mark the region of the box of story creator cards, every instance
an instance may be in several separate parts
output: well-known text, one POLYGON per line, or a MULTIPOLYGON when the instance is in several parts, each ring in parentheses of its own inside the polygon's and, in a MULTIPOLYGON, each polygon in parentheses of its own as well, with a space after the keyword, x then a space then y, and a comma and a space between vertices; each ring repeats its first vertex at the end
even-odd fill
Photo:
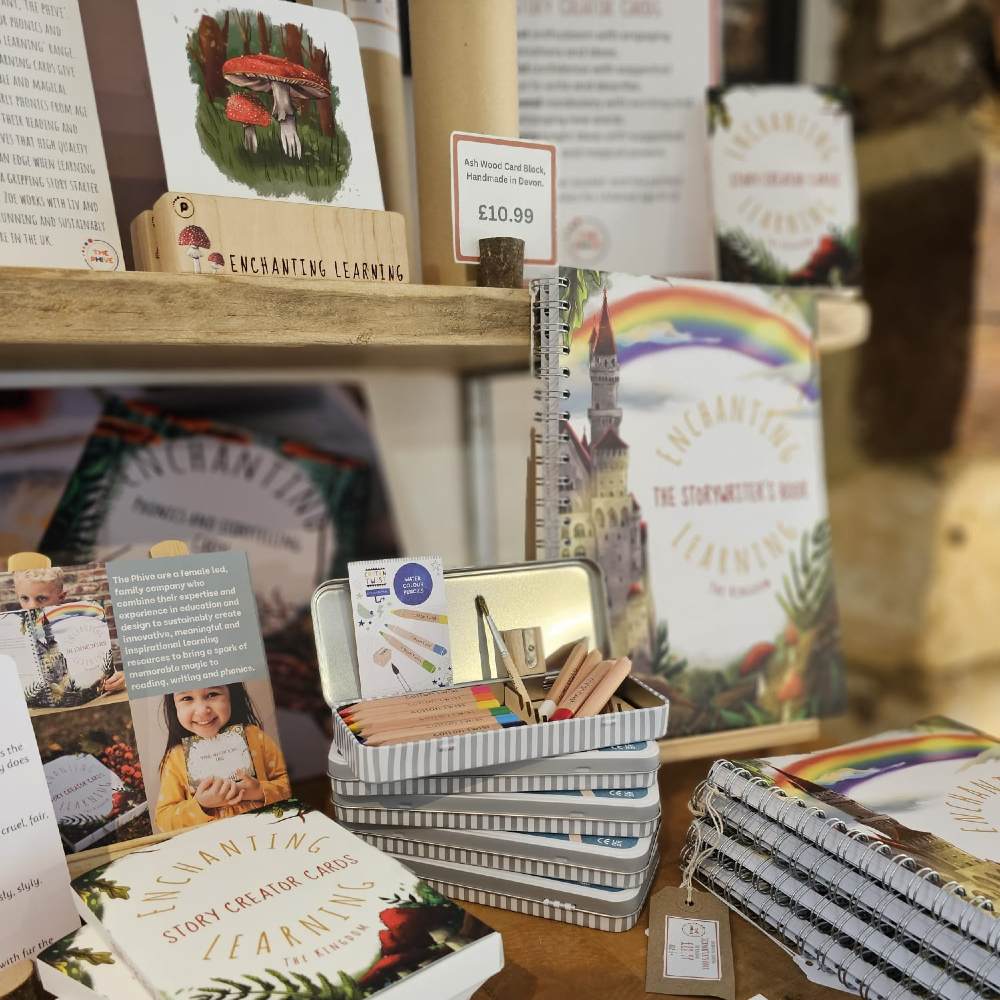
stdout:
POLYGON ((626 679, 600 715, 541 723, 536 713, 563 655, 580 640, 607 653, 609 641, 606 593, 600 570, 586 559, 446 571, 444 575, 453 686, 487 693, 520 719, 525 725, 372 747, 360 741, 336 711, 361 699, 352 597, 346 580, 333 580, 318 587, 311 604, 324 695, 334 711, 334 743, 356 780, 380 784, 498 766, 506 770, 523 762, 661 738, 666 733, 668 704, 665 698, 634 678, 626 679), (476 597, 483 596, 500 630, 535 629, 548 656, 523 675, 531 703, 525 703, 507 679, 486 624, 476 608, 476 597))

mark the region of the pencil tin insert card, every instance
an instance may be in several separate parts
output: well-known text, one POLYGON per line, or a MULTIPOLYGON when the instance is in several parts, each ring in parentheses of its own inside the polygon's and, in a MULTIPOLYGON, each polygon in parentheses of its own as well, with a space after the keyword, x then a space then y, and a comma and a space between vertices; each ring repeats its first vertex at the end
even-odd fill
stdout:
POLYGON ((409 692, 448 687, 452 685, 452 669, 443 565, 440 557, 404 558, 354 562, 348 568, 362 696, 366 698, 404 694, 409 692))

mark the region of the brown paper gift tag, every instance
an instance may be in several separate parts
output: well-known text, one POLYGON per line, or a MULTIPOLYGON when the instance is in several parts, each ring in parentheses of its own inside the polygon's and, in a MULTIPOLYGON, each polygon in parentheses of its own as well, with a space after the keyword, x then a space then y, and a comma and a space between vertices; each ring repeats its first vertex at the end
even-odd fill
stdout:
POLYGON ((721 1000, 735 1000, 735 981, 730 928, 730 911, 722 902, 702 891, 694 891, 691 905, 687 901, 687 890, 679 887, 666 887, 651 898, 647 952, 646 991, 665 995, 717 997, 721 1000))

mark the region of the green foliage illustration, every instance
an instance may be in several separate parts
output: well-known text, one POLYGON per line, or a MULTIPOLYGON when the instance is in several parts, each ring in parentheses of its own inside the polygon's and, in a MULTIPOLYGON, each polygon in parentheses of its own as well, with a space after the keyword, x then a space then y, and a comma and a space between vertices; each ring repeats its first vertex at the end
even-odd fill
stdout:
POLYGON ((108 866, 104 865, 76 878, 73 884, 74 889, 90 910, 99 919, 103 919, 105 900, 125 900, 129 899, 130 888, 104 876, 108 866))
POLYGON ((94 981, 87 967, 116 964, 112 955, 109 951, 98 951, 91 948, 77 946, 73 943, 76 935, 71 935, 50 946, 41 953, 39 958, 59 971, 66 976, 89 988, 94 988, 94 981))
POLYGON ((569 332, 576 329, 582 323, 584 313, 588 300, 593 293, 604 287, 606 275, 598 270, 568 268, 560 275, 568 281, 561 295, 561 299, 567 306, 565 320, 569 332))
POLYGON ((802 533, 787 555, 787 569, 775 597, 786 619, 778 634, 757 640, 720 668, 699 667, 671 650, 667 622, 660 621, 655 636, 651 672, 647 681, 671 698, 671 733, 683 735, 792 721, 832 714, 842 709, 844 697, 843 674, 839 656, 829 523, 824 519, 802 533))

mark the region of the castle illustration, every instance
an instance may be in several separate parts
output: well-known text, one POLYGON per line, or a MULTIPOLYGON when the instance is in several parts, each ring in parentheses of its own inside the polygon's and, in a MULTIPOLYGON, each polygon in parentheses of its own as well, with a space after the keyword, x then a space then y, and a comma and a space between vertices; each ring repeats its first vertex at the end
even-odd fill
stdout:
POLYGON ((630 654, 638 668, 648 668, 651 658, 651 633, 652 613, 647 588, 646 530, 639 505, 628 488, 629 448, 620 435, 622 411, 618 404, 620 366, 605 289, 600 317, 592 332, 589 344, 589 366, 592 402, 588 409, 589 435, 579 436, 568 421, 562 426, 568 438, 568 489, 569 507, 562 519, 560 543, 562 557, 587 557, 600 564, 607 582, 613 651, 618 655, 630 654))

